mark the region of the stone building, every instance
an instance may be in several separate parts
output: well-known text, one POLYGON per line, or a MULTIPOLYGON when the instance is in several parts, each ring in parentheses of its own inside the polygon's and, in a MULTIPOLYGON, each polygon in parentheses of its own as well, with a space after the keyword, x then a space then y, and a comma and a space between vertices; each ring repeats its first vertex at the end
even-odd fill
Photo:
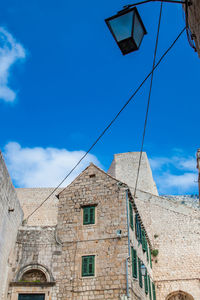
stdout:
MULTIPOLYGON (((77 299, 84 300, 95 299, 188 300, 200 300, 200 218, 198 200, 188 196, 176 197, 171 196, 159 197, 146 154, 142 154, 141 170, 134 200, 135 186, 139 154, 135 152, 116 154, 107 174, 91 163, 68 187, 57 191, 57 197, 54 193, 19 229, 13 254, 10 258, 9 289, 7 295, 1 299, 18 300, 46 300, 77 299)), ((38 188, 34 189, 16 189, 24 214, 25 220, 52 191, 51 189, 38 188)))
POLYGON ((0 299, 6 299, 7 295, 8 282, 10 281, 9 274, 10 261, 12 257, 12 252, 14 248, 16 240, 18 228, 23 219, 23 212, 17 197, 16 192, 13 186, 5 164, 2 155, 0 151, 0 299))
MULTIPOLYGON (((57 216, 57 224, 52 225, 52 220, 44 217, 44 224, 40 223, 42 219, 35 218, 36 224, 30 223, 19 228, 15 251, 15 256, 12 262, 12 279, 9 291, 9 299, 25 299, 29 293, 39 294, 47 299, 121 299, 128 294, 131 299, 149 299, 149 292, 153 300, 154 290, 153 275, 151 265, 151 242, 144 227, 128 186, 122 183, 91 164, 64 190, 58 194, 59 201, 54 199, 59 206, 53 217, 57 216), (144 277, 141 272, 141 265, 145 271, 144 277), (129 225, 127 227, 127 215, 129 225)), ((35 195, 40 193, 44 192, 36 188, 35 195)), ((27 197, 30 192, 34 193, 33 189, 25 192, 27 197)), ((24 212, 30 204, 28 198, 24 212)), ((18 189, 18 196, 24 192, 18 189)))
POLYGON ((193 5, 189 6, 188 19, 189 17, 189 25, 191 30, 192 36, 194 40, 197 51, 197 52, 200 58, 200 1, 198 0, 192 0, 192 4, 193 5))

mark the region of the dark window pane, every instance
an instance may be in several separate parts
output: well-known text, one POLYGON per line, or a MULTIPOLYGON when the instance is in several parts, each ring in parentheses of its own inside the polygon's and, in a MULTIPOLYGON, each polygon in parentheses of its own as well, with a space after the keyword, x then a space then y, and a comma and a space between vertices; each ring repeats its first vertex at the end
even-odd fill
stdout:
POLYGON ((109 21, 109 24, 118 42, 128 38, 131 37, 133 22, 133 11, 113 19, 109 21))
POLYGON ((144 30, 137 15, 138 14, 135 14, 134 21, 134 39, 137 46, 139 48, 140 45, 144 35, 144 30))

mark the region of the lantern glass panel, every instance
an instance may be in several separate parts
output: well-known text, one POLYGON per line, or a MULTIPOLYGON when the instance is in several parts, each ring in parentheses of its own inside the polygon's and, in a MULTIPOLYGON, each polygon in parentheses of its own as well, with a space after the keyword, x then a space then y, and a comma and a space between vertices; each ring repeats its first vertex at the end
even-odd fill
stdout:
POLYGON ((137 15, 138 14, 135 14, 134 21, 134 25, 133 30, 134 30, 133 34, 134 40, 138 48, 139 48, 140 45, 144 36, 145 32, 143 27, 137 15))
POLYGON ((112 19, 109 22, 109 24, 117 41, 118 42, 119 42, 126 39, 131 37, 132 33, 133 20, 133 16, 134 12, 132 11, 130 11, 130 12, 112 19))
POLYGON ((141 270, 142 276, 145 276, 146 272, 146 268, 144 264, 141 265, 141 270))

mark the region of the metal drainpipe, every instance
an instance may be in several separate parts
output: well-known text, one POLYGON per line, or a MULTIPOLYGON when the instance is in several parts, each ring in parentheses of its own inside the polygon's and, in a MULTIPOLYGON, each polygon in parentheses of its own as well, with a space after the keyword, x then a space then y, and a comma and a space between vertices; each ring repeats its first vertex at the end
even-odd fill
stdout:
POLYGON ((131 252, 130 249, 130 238, 129 223, 129 207, 128 192, 128 188, 126 191, 126 205, 127 221, 127 225, 128 241, 128 257, 126 259, 126 284, 127 294, 127 298, 129 298, 130 297, 129 292, 129 288, 128 273, 128 261, 130 257, 131 254, 129 253, 131 252))

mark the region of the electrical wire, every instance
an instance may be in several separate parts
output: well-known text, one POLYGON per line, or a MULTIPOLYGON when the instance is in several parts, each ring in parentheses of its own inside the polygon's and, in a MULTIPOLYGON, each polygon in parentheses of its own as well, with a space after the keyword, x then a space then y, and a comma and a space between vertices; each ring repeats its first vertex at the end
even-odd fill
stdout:
POLYGON ((152 69, 150 85, 146 111, 144 126, 142 140, 140 153, 138 167, 136 179, 134 194, 133 198, 135 199, 139 176, 141 163, 143 149, 144 145, 144 141, 146 132, 147 123, 148 119, 149 109, 151 97, 152 88, 154 75, 154 71, 156 60, 158 45, 159 36, 160 30, 161 21, 162 17, 163 3, 161 3, 160 8, 159 18, 158 23, 156 39, 154 54, 153 61, 153 65, 152 69))
MULTIPOLYGON (((186 28, 185 26, 181 31, 177 37, 169 47, 164 53, 161 57, 157 63, 151 71, 145 78, 123 106, 120 110, 115 116, 112 120, 102 132, 93 144, 92 144, 88 150, 81 158, 71 170, 57 186, 58 187, 54 188, 52 192, 42 201, 40 205, 36 208, 24 219, 23 224, 25 224, 32 215, 49 199, 56 191, 62 184, 72 173, 77 167, 81 162, 95 146, 98 142, 108 130, 116 120, 122 112, 126 107, 139 91, 144 84, 148 79, 154 71, 160 64, 165 57, 170 51, 179 39, 185 30, 186 28)), ((65 188, 61 191, 63 191, 67 188, 65 188)))

